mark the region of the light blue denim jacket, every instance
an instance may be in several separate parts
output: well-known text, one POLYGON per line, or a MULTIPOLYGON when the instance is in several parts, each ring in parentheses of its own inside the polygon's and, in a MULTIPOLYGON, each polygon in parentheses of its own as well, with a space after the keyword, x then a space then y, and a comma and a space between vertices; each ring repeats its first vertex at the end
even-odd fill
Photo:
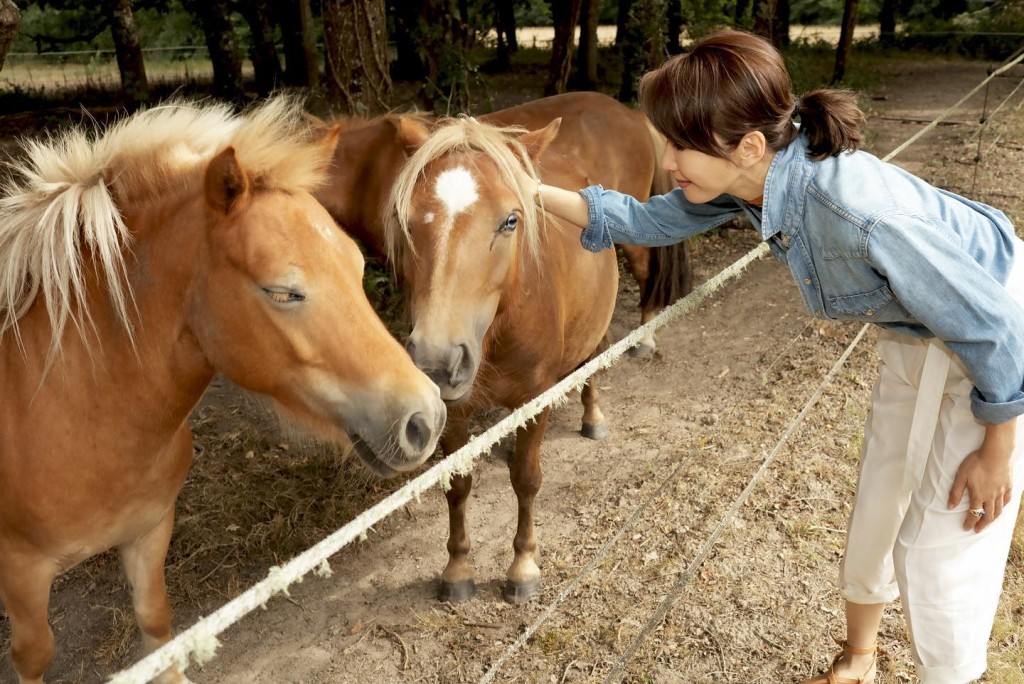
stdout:
POLYGON ((596 252, 616 244, 662 245, 674 243, 724 223, 745 212, 778 259, 789 266, 806 306, 817 318, 866 321, 919 337, 938 337, 964 362, 975 384, 971 403, 975 417, 984 423, 1000 423, 1024 412, 1024 308, 1003 288, 1022 247, 1008 218, 1001 211, 936 188, 897 167, 864 152, 846 153, 817 162, 807 159, 804 135, 775 155, 768 170, 762 209, 727 194, 703 204, 690 203, 680 188, 643 202, 596 185, 580 191, 588 202, 590 223, 580 236, 583 247, 596 252))

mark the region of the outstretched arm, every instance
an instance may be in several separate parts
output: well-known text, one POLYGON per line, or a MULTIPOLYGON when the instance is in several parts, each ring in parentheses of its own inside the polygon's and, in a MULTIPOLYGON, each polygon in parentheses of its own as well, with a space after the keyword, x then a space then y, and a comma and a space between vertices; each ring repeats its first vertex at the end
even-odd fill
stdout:
POLYGON ((536 197, 538 203, 547 211, 582 228, 586 227, 589 222, 588 205, 586 201, 578 192, 566 190, 555 186, 545 185, 538 181, 536 197))

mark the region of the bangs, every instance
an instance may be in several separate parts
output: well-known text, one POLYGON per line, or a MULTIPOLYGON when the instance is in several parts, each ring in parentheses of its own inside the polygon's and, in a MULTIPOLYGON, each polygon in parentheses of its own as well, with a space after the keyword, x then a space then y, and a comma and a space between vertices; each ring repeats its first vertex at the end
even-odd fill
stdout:
POLYGON ((728 153, 715 137, 714 112, 718 103, 704 94, 708 89, 701 84, 713 80, 707 75, 700 73, 699 65, 693 65, 694 60, 687 60, 688 54, 675 56, 660 67, 644 75, 639 82, 638 95, 640 106, 655 128, 679 149, 691 149, 716 157, 728 157, 728 153), (690 84, 690 88, 684 89, 684 84, 690 84))

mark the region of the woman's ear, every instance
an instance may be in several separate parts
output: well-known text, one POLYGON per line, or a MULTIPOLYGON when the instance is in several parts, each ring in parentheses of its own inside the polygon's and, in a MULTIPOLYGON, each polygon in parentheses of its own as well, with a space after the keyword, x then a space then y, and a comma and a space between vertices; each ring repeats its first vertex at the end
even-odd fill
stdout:
POLYGON ((767 145, 766 140, 762 132, 758 131, 752 131, 744 136, 734 150, 733 155, 733 159, 736 164, 743 168, 749 168, 760 162, 764 157, 767 152, 767 145))

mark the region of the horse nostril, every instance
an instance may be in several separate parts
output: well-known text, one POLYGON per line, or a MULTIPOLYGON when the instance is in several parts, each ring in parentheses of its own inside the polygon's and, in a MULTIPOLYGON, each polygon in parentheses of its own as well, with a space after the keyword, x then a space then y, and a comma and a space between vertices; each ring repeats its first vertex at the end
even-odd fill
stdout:
POLYGON ((415 359, 415 342, 410 338, 406 340, 404 345, 405 349, 411 358, 415 359))
POLYGON ((417 412, 411 416, 407 423, 405 433, 408 444, 414 449, 416 453, 422 453, 429 443, 431 436, 431 429, 423 413, 417 412))
POLYGON ((453 351, 449 366, 450 380, 452 386, 457 386, 469 378, 471 374, 473 365, 472 358, 468 345, 461 344, 453 351))

